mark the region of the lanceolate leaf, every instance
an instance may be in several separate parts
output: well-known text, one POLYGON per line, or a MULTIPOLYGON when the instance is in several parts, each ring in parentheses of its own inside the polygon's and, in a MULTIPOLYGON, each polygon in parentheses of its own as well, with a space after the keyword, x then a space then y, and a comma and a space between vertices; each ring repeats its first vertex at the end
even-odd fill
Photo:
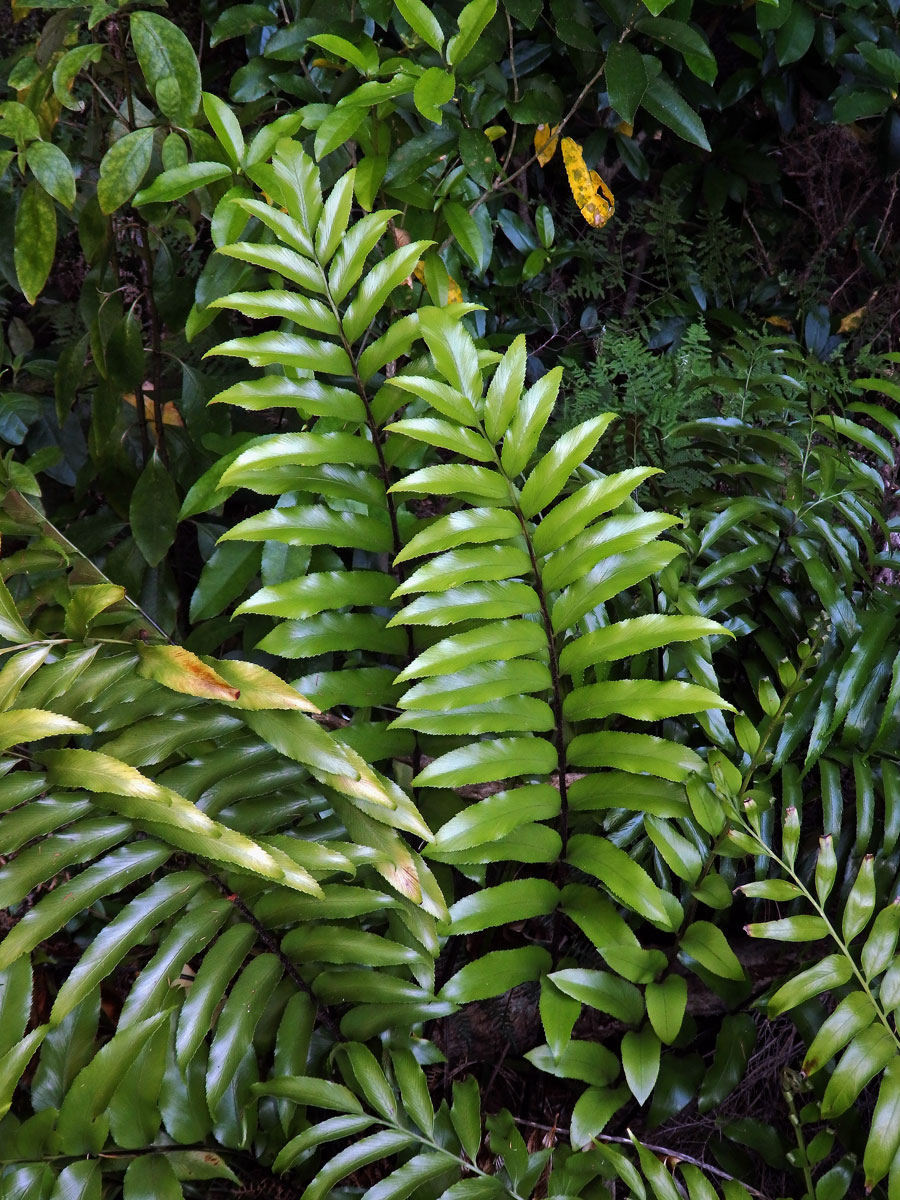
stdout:
POLYGON ((19 285, 29 303, 33 304, 45 286, 55 256, 57 227, 55 206, 52 196, 36 181, 28 184, 22 195, 17 212, 15 226, 14 257, 16 273, 19 285))

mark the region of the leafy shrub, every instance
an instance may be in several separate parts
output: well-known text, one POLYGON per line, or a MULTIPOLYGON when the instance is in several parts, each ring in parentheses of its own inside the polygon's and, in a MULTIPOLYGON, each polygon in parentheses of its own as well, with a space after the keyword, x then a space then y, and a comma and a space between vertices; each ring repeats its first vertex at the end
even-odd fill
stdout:
MULTIPOLYGON (((781 432, 758 377, 739 415, 694 422, 712 469, 725 481, 762 480, 759 496, 708 489, 680 520, 629 498, 655 467, 603 473, 587 464, 614 418, 597 414, 554 437, 558 368, 528 384, 524 338, 499 355, 473 341, 466 302, 390 317, 391 296, 427 247, 390 238, 390 210, 353 217, 353 171, 322 195, 320 174, 298 144, 283 140, 234 207, 257 223, 219 253, 247 268, 247 287, 213 301, 269 328, 219 344, 216 353, 258 373, 230 384, 217 401, 287 420, 231 449, 188 492, 184 520, 241 497, 251 512, 225 533, 219 548, 258 546, 262 586, 240 606, 258 623, 250 656, 303 671, 291 687, 252 661, 201 659, 174 646, 14 488, 3 502, 11 591, 0 591, 7 726, 3 887, 15 919, 0 946, 4 974, 2 1186, 10 1196, 123 1188, 125 1196, 203 1192, 210 1177, 251 1183, 267 1171, 291 1171, 310 1198, 367 1185, 371 1200, 407 1195, 547 1195, 680 1194, 650 1135, 691 1105, 715 1115, 740 1085, 756 1035, 751 951, 739 928, 792 949, 766 997, 772 1018, 789 1011, 810 1047, 810 1084, 785 1076, 783 1102, 797 1122, 723 1116, 709 1132, 718 1167, 681 1157, 677 1179, 693 1199, 745 1197, 761 1180, 748 1146, 806 1195, 846 1195, 858 1161, 881 1194, 895 1154, 896 1038, 889 1016, 898 910, 888 892, 897 864, 896 673, 881 665, 896 628, 895 597, 875 584, 868 544, 883 494, 866 454, 887 452, 869 426, 818 406, 781 432), (537 1017, 512 1057, 530 1089, 551 1088, 569 1124, 540 1147, 491 1096, 499 1066, 450 1088, 429 1070, 460 1023, 509 1009, 518 994, 537 1017), (871 1125, 843 1117, 865 1085, 884 1071, 871 1125), (840 821, 847 772, 855 778, 856 824, 840 821), (828 937, 828 955, 798 962, 796 947, 828 937), (838 1007, 815 1043, 830 992, 838 1007)), ((890 420, 880 408, 855 408, 862 421, 890 420)))

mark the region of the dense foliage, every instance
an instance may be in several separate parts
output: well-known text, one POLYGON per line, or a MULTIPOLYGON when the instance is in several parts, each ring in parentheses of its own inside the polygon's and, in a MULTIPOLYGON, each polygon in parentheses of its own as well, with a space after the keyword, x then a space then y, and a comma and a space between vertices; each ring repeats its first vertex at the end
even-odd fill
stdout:
POLYGON ((897 589, 896 412, 892 214, 900 71, 894 13, 874 2, 813 10, 801 1, 749 5, 491 2, 232 5, 162 11, 101 3, 14 7, 8 102, 0 105, 3 304, 0 614, 0 1199, 37 1200, 242 1195, 447 1200, 644 1197, 900 1197, 900 902, 900 594, 897 589), (837 189, 821 212, 794 130, 817 146, 858 141, 859 154, 826 159, 837 189), (817 225, 798 258, 798 219, 817 225))

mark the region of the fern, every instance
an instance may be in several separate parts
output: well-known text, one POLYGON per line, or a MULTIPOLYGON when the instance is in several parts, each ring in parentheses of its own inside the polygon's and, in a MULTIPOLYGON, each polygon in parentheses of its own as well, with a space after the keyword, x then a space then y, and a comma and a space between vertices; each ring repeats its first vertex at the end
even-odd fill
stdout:
MULTIPOLYGON (((239 607, 267 630, 248 655, 301 674, 293 686, 254 661, 205 659, 173 645, 19 493, 7 491, 0 629, 9 658, 1 673, 3 897, 16 918, 0 945, 0 1194, 177 1195, 196 1178, 236 1181, 248 1159, 292 1178, 308 1200, 357 1184, 363 1167, 379 1164, 366 1198, 613 1195, 622 1180, 635 1196, 746 1196, 731 1171, 684 1162, 674 1178, 645 1140, 610 1131, 677 1111, 665 1090, 707 1037, 690 1012, 698 994, 715 989, 737 1010, 720 1025, 713 1063, 690 1076, 706 1110, 728 1094, 719 1057, 744 1044, 751 987, 729 934, 733 887, 813 906, 750 932, 834 935, 849 988, 890 1032, 885 986, 894 970, 895 907, 878 904, 873 852, 895 855, 900 826, 893 734, 897 696, 894 605, 870 581, 881 493, 865 453, 885 453, 874 406, 839 413, 790 407, 782 430, 760 391, 795 385, 755 367, 752 341, 715 382, 699 328, 664 366, 691 387, 721 387, 740 411, 690 426, 721 480, 763 480, 759 496, 704 488, 684 530, 670 513, 643 510, 631 493, 659 473, 653 465, 600 472, 616 414, 596 413, 557 432, 558 367, 526 387, 524 338, 500 354, 477 347, 462 303, 395 316, 391 300, 429 246, 387 243, 390 213, 353 218, 353 171, 322 197, 318 171, 297 144, 286 141, 252 175, 264 198, 241 199, 257 239, 219 248, 260 285, 215 302, 279 327, 225 343, 215 352, 259 371, 215 399, 257 412, 286 412, 288 427, 240 444, 199 481, 184 503, 185 520, 241 490, 259 498, 221 544, 259 553, 263 587, 239 607), (567 1138, 528 1146, 509 1111, 490 1112, 471 1078, 440 1100, 422 1068, 438 1059, 434 1026, 523 987, 535 991, 541 1030, 526 1046, 524 1069, 560 1082, 571 1117, 567 1138), (832 870, 827 841, 817 863, 789 854, 799 802, 825 796, 826 832, 838 831, 845 774, 854 775, 857 827, 832 860, 852 864, 832 896, 814 888, 832 870), (763 461, 770 448, 800 464, 796 484, 763 461), (775 796, 780 798, 788 830, 774 852, 775 796), (63 963, 55 940, 64 929, 78 962, 63 963), (874 845, 878 797, 887 820, 884 839, 874 845), (839 583, 816 568, 816 555, 829 554, 839 583), (793 607, 786 573, 805 571, 793 607)), ((890 1172, 889 1140, 872 1137, 862 1157, 870 1183, 890 1172)), ((896 1089, 893 1045, 871 1074, 885 1069, 879 1130, 896 1089)), ((873 1036, 860 1027, 834 1072, 840 1082, 873 1036)), ((826 1086, 817 1113, 839 1112, 826 1086)))
MULTIPOLYGON (((456 902, 451 909, 450 936, 502 928, 513 913, 545 924, 545 933, 518 947, 491 950, 453 975, 436 998, 449 1009, 493 997, 543 975, 541 1008, 549 1041, 529 1054, 532 1064, 560 1077, 583 1078, 585 1054, 609 1083, 619 1074, 607 1050, 569 1039, 582 1001, 638 1027, 623 1040, 627 1082, 603 1121, 632 1094, 643 1102, 654 1084, 646 1069, 631 1066, 647 1057, 659 1064, 660 1046, 636 984, 655 986, 665 959, 642 947, 614 904, 672 933, 680 928, 682 907, 614 844, 595 834, 594 812, 610 807, 608 793, 640 810, 654 792, 659 812, 688 814, 682 782, 704 765, 692 751, 658 736, 615 728, 622 720, 646 723, 726 706, 710 689, 684 680, 608 678, 631 655, 721 632, 715 624, 686 615, 652 615, 613 624, 616 597, 679 557, 678 546, 656 540, 674 519, 640 512, 627 496, 653 469, 634 469, 605 478, 581 467, 611 422, 611 416, 594 418, 563 435, 536 461, 553 410, 561 374, 555 370, 524 392, 525 346, 521 337, 497 364, 486 392, 482 374, 498 357, 480 352, 458 320, 465 308, 419 310, 394 352, 410 352, 414 338, 423 338, 432 358, 381 376, 386 360, 353 350, 343 291, 331 306, 347 357, 333 357, 332 375, 352 369, 358 396, 384 417, 366 420, 362 434, 342 431, 365 423, 344 392, 321 413, 297 400, 311 433, 277 435, 241 454, 220 479, 224 488, 268 479, 274 492, 282 467, 306 469, 309 455, 344 455, 374 474, 377 443, 386 461, 416 468, 393 480, 378 466, 385 493, 352 507, 324 488, 309 509, 280 506, 235 527, 228 539, 276 537, 301 546, 309 540, 313 510, 320 540, 333 543, 339 513, 342 544, 369 573, 388 540, 372 545, 373 530, 395 529, 400 539, 390 596, 349 590, 354 570, 319 580, 314 571, 273 593, 265 590, 242 607, 288 618, 259 648, 307 660, 307 683, 316 677, 334 704, 350 695, 317 671, 318 652, 335 649, 401 656, 403 643, 390 639, 405 628, 406 662, 391 693, 371 696, 371 666, 357 674, 351 657, 340 678, 401 715, 380 723, 366 751, 388 757, 420 753, 426 761, 409 781, 428 820, 464 790, 490 786, 492 795, 453 807, 426 856, 471 871, 483 862, 533 867, 456 902), (305 641, 317 619, 304 602, 307 595, 352 607, 401 605, 374 642, 353 643, 361 618, 352 612, 335 614, 335 642, 305 641), (553 944, 567 921, 584 927, 613 971, 554 972, 553 944), (573 868, 596 883, 555 884, 573 868)), ((245 352, 258 365, 291 362, 287 334, 227 344, 225 353, 245 352)), ((376 1003, 342 1028, 367 1037, 401 1018, 401 1009, 376 1003)), ((721 937, 712 923, 690 922, 681 933, 706 961, 721 937)), ((294 247, 319 243, 309 213, 266 186, 306 230, 290 233, 294 247)), ((270 376, 220 396, 227 401, 271 393, 270 376)), ((325 294, 324 272, 301 279, 295 264, 294 279, 309 291, 325 294)), ((232 297, 222 302, 268 313, 271 300, 232 297)), ((327 350, 302 362, 303 370, 322 372, 327 350)), ((335 978, 335 995, 356 996, 357 984, 335 978)), ((260 252, 240 247, 227 251, 255 262, 260 252)), ((297 395, 298 383, 279 384, 279 395, 297 395)), ((362 323, 350 322, 351 335, 363 336, 362 323)), ((266 266, 286 260, 266 251, 266 266)), ((730 958, 723 970, 741 972, 730 958)))

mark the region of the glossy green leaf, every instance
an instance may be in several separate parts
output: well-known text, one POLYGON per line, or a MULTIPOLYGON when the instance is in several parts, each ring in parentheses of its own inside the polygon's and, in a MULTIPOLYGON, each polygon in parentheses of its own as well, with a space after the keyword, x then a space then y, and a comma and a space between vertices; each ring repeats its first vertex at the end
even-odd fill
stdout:
POLYGON ((564 714, 571 721, 603 718, 614 714, 644 721, 659 721, 669 717, 716 709, 726 709, 734 711, 731 705, 709 689, 679 681, 633 680, 618 680, 577 688, 565 698, 564 714))
POLYGON ((863 1158, 863 1169, 865 1173, 865 1187, 868 1192, 887 1175, 900 1146, 900 1057, 894 1057, 887 1065, 879 1090, 871 1122, 863 1158))
POLYGON ((136 206, 159 203, 168 203, 181 198, 190 193, 220 180, 231 177, 231 169, 223 163, 200 161, 174 167, 161 173, 148 187, 141 190, 133 199, 136 206))
POLYGON ((446 51, 447 60, 452 67, 463 61, 474 48, 485 27, 497 11, 497 0, 469 0, 460 13, 458 20, 458 32, 448 41, 446 51))
POLYGON ((845 1051, 829 1080, 821 1104, 822 1115, 826 1120, 839 1116, 851 1107, 864 1087, 896 1057, 896 1042, 891 1033, 879 1023, 871 1025, 856 1036, 845 1051))
POLYGON ((548 976, 561 991, 582 1003, 604 1012, 629 1025, 637 1025, 644 1015, 644 1006, 639 990, 633 985, 607 972, 578 968, 573 968, 554 972, 548 976))
POLYGON ((517 949, 493 951, 466 964, 449 979, 439 994, 440 998, 463 1004, 500 995, 523 983, 536 980, 549 969, 551 963, 550 954, 543 948, 536 945, 517 949))
POLYGON ((687 999, 687 984, 683 976, 671 974, 658 983, 652 982, 647 984, 645 996, 648 1017, 651 1025, 658 1038, 668 1045, 675 1040, 681 1029, 686 1009, 687 999))
POLYGON ((211 1113, 215 1111, 231 1082, 232 1077, 252 1040, 254 1031, 272 991, 282 976, 283 968, 277 955, 269 953, 253 958, 234 983, 216 1025, 208 1062, 206 1085, 207 1100, 211 1113))
POLYGON ((852 961, 843 954, 834 954, 823 958, 780 987, 768 1001, 768 1011, 773 1018, 826 991, 838 988, 848 982, 852 975, 852 961))
POLYGON ((163 114, 181 125, 190 125, 200 105, 201 93, 200 70, 196 55, 185 33, 169 20, 156 13, 136 12, 130 15, 130 28, 133 44, 147 84, 153 92, 163 114))
POLYGON ((66 155, 54 144, 44 141, 40 141, 30 144, 25 153, 25 160, 34 177, 47 193, 62 204, 66 208, 71 209, 75 201, 76 185, 74 172, 66 155))
POLYGON ((42 941, 54 934, 76 915, 100 898, 110 894, 138 880, 163 864, 171 855, 171 849, 148 839, 114 851, 84 871, 64 889, 58 889, 48 894, 24 915, 0 943, 0 970, 5 969, 20 955, 29 952, 42 941))
MULTIPOLYGON (((646 871, 625 852, 606 839, 586 834, 577 834, 568 841, 568 861, 580 870, 592 875, 619 901, 654 923, 666 929, 673 929, 675 924, 662 892, 652 881, 646 871)), ((676 900, 671 908, 681 910, 676 900)))
POLYGON ((823 1023, 812 1042, 804 1059, 803 1069, 806 1074, 812 1074, 828 1063, 830 1059, 860 1033, 871 1026, 876 1017, 875 1008, 870 999, 862 992, 853 992, 843 1000, 823 1023))
POLYGON ((559 897, 558 889, 547 880, 521 878, 494 886, 481 889, 457 901, 450 908, 451 927, 449 931, 452 935, 467 934, 551 913, 556 907, 559 897))
POLYGON ((614 42, 609 49, 606 66, 606 78, 611 103, 623 121, 633 124, 637 110, 646 92, 649 81, 643 57, 634 45, 628 42, 614 42))
POLYGON ((211 93, 205 91, 202 95, 202 104, 204 112, 218 140, 226 152, 234 167, 239 167, 243 160, 245 148, 244 138, 238 118, 225 102, 211 93))
POLYGON ((558 789, 546 784, 536 784, 497 793, 467 807, 438 830, 433 849, 449 852, 463 850, 506 835, 521 825, 534 821, 554 818, 559 812, 560 801, 558 789))
POLYGON ((661 1047, 659 1039, 651 1027, 647 1024, 639 1031, 628 1031, 623 1037, 621 1047, 622 1065, 626 1080, 633 1095, 639 1104, 645 1103, 652 1091, 659 1073, 661 1047))
POLYGON ((145 940, 150 932, 185 906, 205 880, 205 876, 196 870, 172 873, 151 886, 148 890, 125 906, 118 916, 101 931, 69 974, 57 995, 50 1016, 51 1027, 57 1025, 97 986, 107 978, 132 947, 145 940))
POLYGON ((744 980, 744 970, 721 929, 707 921, 694 921, 682 934, 680 942, 681 950, 699 963, 707 970, 718 977, 740 981, 744 980))
POLYGON ((165 1154, 152 1154, 134 1157, 126 1169, 123 1185, 123 1200, 181 1200, 183 1193, 180 1184, 173 1168, 165 1154))
POLYGON ((605 1047, 595 1042, 573 1040, 569 1042, 557 1058, 553 1056, 548 1046, 539 1046, 525 1054, 526 1059, 538 1069, 558 1078, 575 1079, 602 1086, 614 1080, 619 1072, 619 1064, 615 1055, 605 1047))
POLYGON ((587 767, 609 767, 636 774, 647 774, 675 782, 685 782, 692 774, 704 771, 703 761, 689 748, 651 735, 613 732, 576 735, 569 746, 569 760, 573 765, 587 767))
POLYGON ((588 633, 564 646, 560 656, 560 668, 570 674, 577 673, 598 662, 613 661, 678 642, 687 641, 729 632, 717 623, 700 617, 654 614, 646 616, 625 619, 588 633))
POLYGON ((49 1200, 100 1200, 102 1192, 101 1183, 101 1171, 99 1159, 77 1161, 63 1168, 58 1176, 49 1200))
POLYGON ((497 738, 489 742, 477 742, 446 753, 436 758, 421 771, 413 781, 414 786, 453 787, 530 775, 547 775, 554 769, 557 761, 556 751, 551 743, 540 738, 524 737, 497 738))
POLYGON ((824 919, 818 916, 795 916, 767 922, 749 924, 745 928, 749 936, 789 942, 799 942, 814 941, 828 936, 828 926, 824 919))
MULTIPOLYGON (((680 137, 706 151, 710 150, 709 142, 701 119, 697 113, 684 99, 671 82, 661 76, 658 76, 650 82, 642 100, 642 106, 661 123, 674 131, 680 137)), ((660 5, 655 5, 651 10, 656 16, 661 10, 660 5)))
POLYGON ((440 24, 427 5, 420 0, 396 0, 396 7, 404 19, 418 36, 435 50, 440 52, 443 46, 444 36, 440 24))
POLYGON ((26 186, 18 205, 15 224, 14 257, 16 275, 19 285, 29 304, 33 304, 43 289, 48 277, 55 257, 57 224, 55 206, 52 196, 37 182, 31 182, 26 186))

